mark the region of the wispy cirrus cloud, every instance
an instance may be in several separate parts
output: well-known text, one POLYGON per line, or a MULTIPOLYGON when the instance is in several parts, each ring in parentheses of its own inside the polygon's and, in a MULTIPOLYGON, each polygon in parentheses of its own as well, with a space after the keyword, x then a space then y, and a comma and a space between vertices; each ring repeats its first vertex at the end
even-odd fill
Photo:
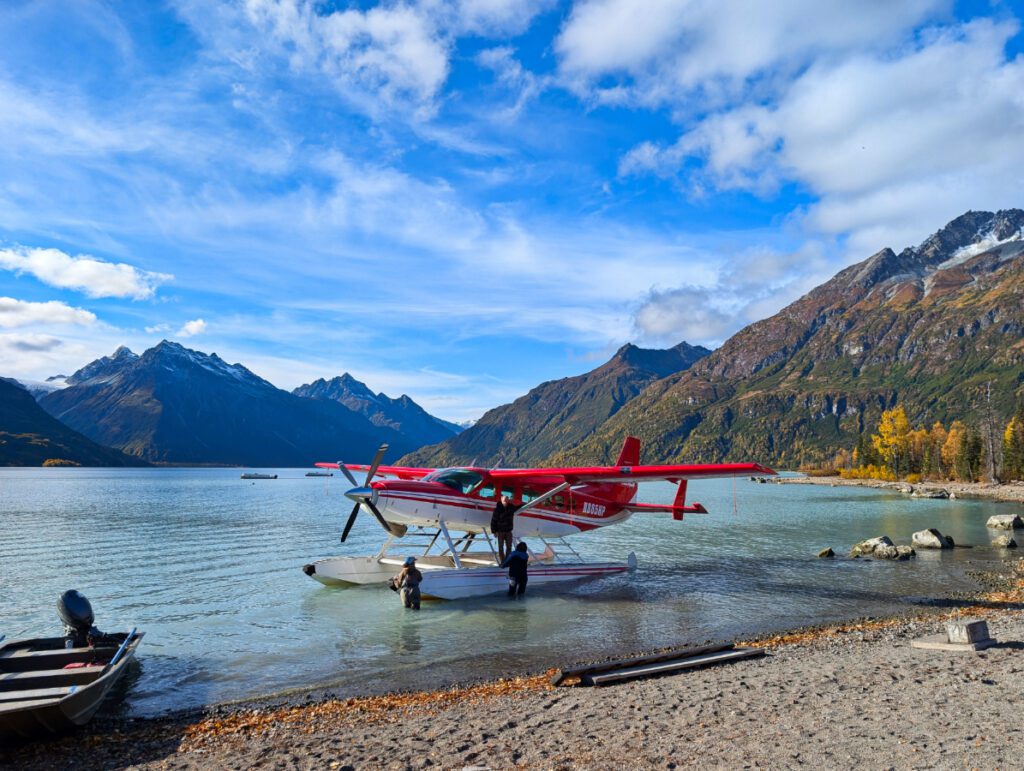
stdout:
POLYGON ((125 263, 112 263, 86 255, 72 256, 58 249, 17 247, 0 250, 0 267, 21 274, 29 274, 45 284, 58 288, 79 291, 90 297, 119 297, 140 300, 154 296, 158 286, 173 279, 172 275, 141 270, 125 263))

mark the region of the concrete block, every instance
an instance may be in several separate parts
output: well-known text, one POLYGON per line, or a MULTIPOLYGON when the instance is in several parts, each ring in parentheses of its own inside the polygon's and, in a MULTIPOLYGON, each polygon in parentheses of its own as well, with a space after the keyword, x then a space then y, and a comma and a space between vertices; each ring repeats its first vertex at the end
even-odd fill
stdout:
POLYGON ((948 642, 956 644, 969 644, 990 639, 987 624, 984 620, 974 619, 957 619, 946 623, 948 642))

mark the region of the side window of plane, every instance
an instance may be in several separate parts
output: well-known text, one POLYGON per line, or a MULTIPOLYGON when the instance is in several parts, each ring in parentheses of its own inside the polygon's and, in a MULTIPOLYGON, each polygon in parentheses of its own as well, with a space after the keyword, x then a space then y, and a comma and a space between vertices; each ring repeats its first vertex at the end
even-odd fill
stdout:
POLYGON ((478 489, 477 494, 480 498, 489 499, 494 499, 496 494, 496 487, 492 484, 487 484, 482 486, 478 489))

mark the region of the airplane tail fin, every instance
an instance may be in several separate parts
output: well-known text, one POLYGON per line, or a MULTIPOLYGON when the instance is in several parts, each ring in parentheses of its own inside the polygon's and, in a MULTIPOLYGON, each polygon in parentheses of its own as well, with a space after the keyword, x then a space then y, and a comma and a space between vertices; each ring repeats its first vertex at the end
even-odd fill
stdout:
POLYGON ((640 441, 637 437, 627 436, 625 440, 615 465, 618 466, 632 466, 639 465, 640 455, 640 441))

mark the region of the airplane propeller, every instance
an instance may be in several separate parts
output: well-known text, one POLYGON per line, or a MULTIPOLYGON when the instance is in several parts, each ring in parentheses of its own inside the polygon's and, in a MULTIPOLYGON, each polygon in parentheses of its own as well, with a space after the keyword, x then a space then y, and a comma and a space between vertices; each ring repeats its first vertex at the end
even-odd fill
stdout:
POLYGON ((354 487, 344 494, 355 502, 340 539, 343 544, 348 536, 362 505, 367 506, 384 529, 391 534, 400 536, 404 535, 407 529, 403 526, 389 524, 383 517, 373 501, 373 489, 369 486, 389 446, 385 443, 380 446, 368 470, 363 486, 359 486, 352 474, 340 460, 338 466, 354 487))

